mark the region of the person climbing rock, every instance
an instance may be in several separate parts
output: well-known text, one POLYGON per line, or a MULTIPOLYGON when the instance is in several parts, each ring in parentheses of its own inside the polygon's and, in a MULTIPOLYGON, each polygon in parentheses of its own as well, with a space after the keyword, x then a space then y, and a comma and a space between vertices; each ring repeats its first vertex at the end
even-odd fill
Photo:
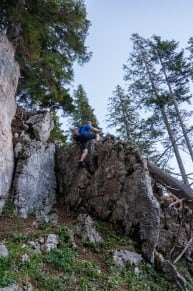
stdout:
POLYGON ((81 154, 80 158, 79 163, 78 162, 79 167, 84 167, 84 161, 88 153, 91 148, 92 143, 95 139, 95 141, 99 141, 100 140, 100 136, 99 133, 101 130, 92 126, 92 121, 88 120, 84 125, 80 127, 78 135, 76 139, 80 144, 81 148, 81 154))

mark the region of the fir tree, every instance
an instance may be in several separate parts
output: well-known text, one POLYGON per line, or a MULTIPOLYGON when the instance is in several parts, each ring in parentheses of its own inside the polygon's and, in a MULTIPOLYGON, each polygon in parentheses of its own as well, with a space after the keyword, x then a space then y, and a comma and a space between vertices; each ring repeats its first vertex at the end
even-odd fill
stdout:
POLYGON ((96 117, 94 113, 94 109, 90 106, 89 101, 87 97, 86 93, 82 85, 80 85, 76 88, 78 89, 74 91, 74 103, 75 109, 73 115, 73 125, 75 126, 79 126, 90 120, 92 121, 94 126, 98 127, 98 122, 96 117))
POLYGON ((191 97, 189 83, 190 69, 190 65, 185 58, 183 49, 177 53, 178 43, 175 41, 161 41, 161 38, 158 36, 153 36, 150 45, 152 49, 152 59, 160 65, 160 71, 163 75, 164 81, 165 79, 164 87, 167 87, 167 91, 169 96, 168 100, 173 106, 175 110, 170 110, 170 116, 174 116, 175 122, 179 123, 181 131, 183 136, 191 158, 193 162, 193 152, 190 140, 188 134, 188 130, 184 122, 185 118, 190 116, 192 112, 183 112, 183 118, 179 106, 179 104, 183 102, 190 102, 191 97))
POLYGON ((136 98, 139 106, 145 106, 147 109, 157 113, 158 115, 154 117, 154 120, 159 119, 162 124, 164 124, 174 151, 175 155, 184 183, 188 185, 188 180, 183 163, 176 140, 175 131, 171 125, 171 120, 170 109, 172 102, 170 92, 167 87, 167 83, 165 77, 163 73, 163 68, 159 69, 159 67, 157 63, 157 59, 153 53, 152 55, 152 49, 150 41, 144 39, 137 34, 132 35, 133 47, 133 52, 130 56, 128 60, 128 64, 124 68, 126 73, 124 78, 132 83, 133 98, 137 97, 136 98))
POLYGON ((0 29, 6 33, 9 39, 14 45, 16 52, 16 58, 19 63, 21 71, 21 76, 17 93, 17 100, 22 104, 29 109, 40 107, 61 108, 66 111, 73 111, 72 98, 70 95, 68 87, 73 78, 73 64, 76 61, 82 64, 88 61, 91 55, 87 51, 87 47, 84 45, 90 23, 86 18, 86 10, 83 0, 10 0, 12 1, 2 0, 0 3, 0 29))
POLYGON ((108 114, 106 116, 106 121, 109 128, 115 129, 115 134, 123 140, 128 141, 135 143, 139 145, 140 128, 141 126, 139 122, 138 114, 134 107, 133 103, 129 95, 125 93, 124 89, 119 85, 118 84, 113 92, 111 97, 109 97, 108 102, 107 110, 108 114))

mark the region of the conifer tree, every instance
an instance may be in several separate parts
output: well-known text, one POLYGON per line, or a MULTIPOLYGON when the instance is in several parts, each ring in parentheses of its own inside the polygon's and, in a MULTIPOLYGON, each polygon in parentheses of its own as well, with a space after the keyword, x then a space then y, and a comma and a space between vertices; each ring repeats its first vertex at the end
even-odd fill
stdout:
POLYGON ((157 62, 160 66, 160 70, 163 75, 165 81, 164 86, 166 85, 169 96, 169 101, 173 105, 175 110, 171 110, 170 115, 174 115, 176 117, 176 121, 179 122, 182 133, 192 161, 193 161, 193 152, 191 143, 188 134, 188 130, 184 122, 184 118, 190 115, 190 110, 187 114, 184 110, 183 118, 179 106, 180 102, 190 102, 191 95, 190 94, 189 80, 190 72, 190 65, 184 56, 184 51, 177 52, 176 49, 178 48, 178 44, 175 40, 169 41, 161 41, 161 37, 153 35, 150 45, 152 49, 152 55, 154 62, 157 62))
POLYGON ((26 107, 30 108, 45 107, 50 107, 61 108, 66 111, 73 111, 72 98, 69 92, 69 85, 73 78, 73 65, 75 61, 82 64, 88 61, 91 55, 87 52, 87 48, 85 45, 85 41, 90 23, 86 18, 86 10, 83 0, 13 0, 9 1, 5 0, 0 0, 0 29, 7 35, 9 40, 13 43, 16 51, 16 58, 20 66, 21 74, 17 94, 17 100, 26 107))
POLYGON ((79 125, 83 124, 89 120, 91 120, 92 121, 94 126, 98 127, 98 122, 96 117, 94 113, 94 109, 90 106, 89 101, 87 97, 86 93, 82 85, 78 85, 77 90, 74 91, 74 103, 75 109, 73 115, 73 125, 76 127, 81 126, 79 125))
POLYGON ((107 123, 110 128, 114 128, 117 135, 119 137, 125 141, 129 141, 137 145, 143 152, 147 152, 149 147, 148 140, 150 139, 146 139, 147 131, 144 126, 144 120, 139 118, 139 114, 131 97, 129 93, 125 93, 125 90, 119 85, 117 85, 111 97, 109 97, 108 102, 106 120, 107 123))
MULTIPOLYGON (((170 121, 169 109, 171 105, 171 98, 170 93, 166 88, 167 84, 164 75, 157 68, 157 60, 152 57, 152 52, 149 40, 145 40, 137 34, 132 35, 133 47, 133 52, 130 56, 128 60, 128 64, 124 66, 125 72, 126 72, 125 77, 126 80, 132 80, 133 98, 137 98, 138 104, 145 107, 150 110, 158 113, 158 117, 161 122, 164 123, 166 129, 175 154, 182 177, 185 184, 188 184, 188 180, 181 156, 179 150, 176 140, 175 132, 172 127, 170 121)), ((153 118, 156 119, 156 116, 153 118)))

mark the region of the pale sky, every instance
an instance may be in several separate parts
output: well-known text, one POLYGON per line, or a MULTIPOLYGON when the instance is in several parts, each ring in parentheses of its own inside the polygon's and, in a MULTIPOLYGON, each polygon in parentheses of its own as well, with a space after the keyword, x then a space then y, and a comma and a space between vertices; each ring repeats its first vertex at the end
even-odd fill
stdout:
POLYGON ((123 71, 122 67, 126 62, 132 48, 130 38, 131 34, 136 33, 145 38, 150 38, 153 34, 161 36, 162 40, 175 40, 179 42, 179 47, 183 48, 187 47, 188 40, 193 34, 193 0, 101 0, 85 0, 87 12, 87 17, 91 22, 91 24, 86 42, 89 51, 92 51, 93 55, 90 61, 82 67, 75 65, 75 80, 73 86, 75 90, 80 83, 83 86, 90 103, 99 122, 100 127, 106 132, 105 116, 107 113, 107 107, 108 97, 112 96, 112 93, 118 84, 125 88, 125 83, 123 80, 123 71))

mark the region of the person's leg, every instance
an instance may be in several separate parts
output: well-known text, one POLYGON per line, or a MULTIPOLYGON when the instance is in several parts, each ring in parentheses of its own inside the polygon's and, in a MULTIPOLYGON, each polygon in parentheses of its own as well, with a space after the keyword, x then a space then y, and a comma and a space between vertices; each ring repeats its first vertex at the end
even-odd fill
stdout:
POLYGON ((99 141, 100 140, 100 136, 97 132, 96 137, 96 141, 99 141))
POLYGON ((80 159, 80 162, 83 162, 86 157, 88 153, 88 149, 86 147, 82 152, 80 159))
POLYGON ((83 162, 87 155, 89 150, 87 145, 87 141, 83 140, 82 139, 81 146, 81 154, 79 162, 79 166, 82 167, 84 166, 84 163, 83 162))

